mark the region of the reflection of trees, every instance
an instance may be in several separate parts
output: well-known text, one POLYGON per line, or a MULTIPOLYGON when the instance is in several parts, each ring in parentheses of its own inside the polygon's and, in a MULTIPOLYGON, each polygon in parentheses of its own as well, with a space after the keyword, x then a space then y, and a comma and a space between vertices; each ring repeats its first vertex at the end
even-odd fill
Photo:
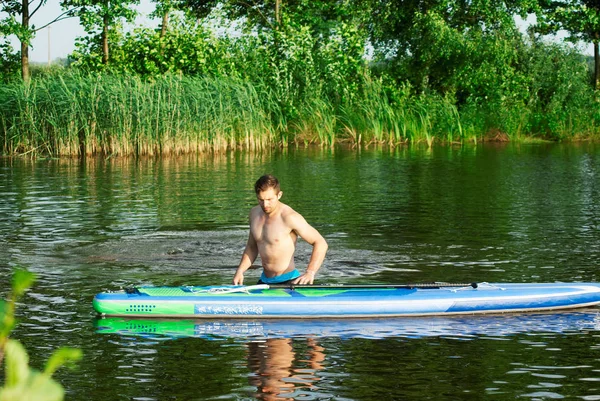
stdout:
POLYGON ((593 195, 598 192, 594 173, 597 169, 592 148, 554 145, 530 147, 507 146, 502 149, 483 147, 436 147, 432 149, 413 147, 348 151, 313 149, 253 153, 239 152, 161 158, 67 159, 45 161, 19 160, 2 160, 0 178, 4 192, 0 204, 5 220, 6 235, 56 240, 110 235, 141 231, 198 229, 205 230, 246 225, 248 209, 255 204, 252 186, 257 177, 266 172, 273 172, 281 179, 285 202, 300 212, 327 236, 330 230, 345 234, 344 246, 363 249, 365 233, 379 236, 376 246, 387 249, 401 245, 426 244, 443 247, 459 242, 528 248, 535 235, 564 234, 565 239, 587 235, 598 223, 598 212, 593 195), (574 227, 567 233, 564 227, 574 227))
POLYGON ((138 159, 124 158, 106 159, 100 158, 51 160, 42 162, 33 160, 1 161, 0 184, 3 188, 4 196, 0 197, 0 209, 8 219, 0 225, 0 229, 16 237, 50 239, 54 241, 92 236, 98 239, 107 234, 135 232, 139 235, 140 229, 154 230, 158 227, 182 229, 188 227, 210 228, 223 225, 245 224, 249 208, 254 205, 252 184, 263 171, 262 163, 269 161, 269 152, 258 155, 237 153, 138 159))
POLYGON ((297 398, 299 389, 304 388, 314 388, 314 382, 318 381, 317 372, 323 369, 322 363, 325 359, 324 348, 318 345, 317 340, 310 338, 306 340, 307 350, 305 359, 299 358, 299 352, 295 350, 291 339, 287 338, 269 339, 262 341, 255 341, 248 343, 248 366, 254 374, 250 376, 250 384, 257 387, 256 398, 264 400, 291 400, 297 398))

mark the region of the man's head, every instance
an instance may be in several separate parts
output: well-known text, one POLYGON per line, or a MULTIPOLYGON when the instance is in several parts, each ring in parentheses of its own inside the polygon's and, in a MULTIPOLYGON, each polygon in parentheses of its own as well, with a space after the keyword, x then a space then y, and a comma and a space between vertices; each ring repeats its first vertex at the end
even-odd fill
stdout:
POLYGON ((256 182, 254 188, 257 195, 261 192, 268 190, 270 188, 274 189, 276 193, 280 192, 280 185, 278 180, 274 175, 267 174, 260 177, 256 182))
POLYGON ((264 212, 268 215, 277 209, 279 205, 279 200, 282 195, 282 193, 278 179, 272 175, 268 174, 259 178, 256 182, 254 187, 259 204, 264 212))

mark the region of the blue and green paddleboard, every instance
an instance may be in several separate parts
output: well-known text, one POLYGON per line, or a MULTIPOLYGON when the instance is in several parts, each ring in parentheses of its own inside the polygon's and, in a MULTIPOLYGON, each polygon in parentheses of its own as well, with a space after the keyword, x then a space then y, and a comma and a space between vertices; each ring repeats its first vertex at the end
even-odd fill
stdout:
POLYGON ((99 315, 110 316, 199 318, 340 318, 445 315, 542 311, 578 308, 600 304, 600 283, 486 283, 460 284, 435 283, 407 285, 325 285, 303 286, 278 285, 224 286, 141 287, 97 294, 92 302, 99 315))

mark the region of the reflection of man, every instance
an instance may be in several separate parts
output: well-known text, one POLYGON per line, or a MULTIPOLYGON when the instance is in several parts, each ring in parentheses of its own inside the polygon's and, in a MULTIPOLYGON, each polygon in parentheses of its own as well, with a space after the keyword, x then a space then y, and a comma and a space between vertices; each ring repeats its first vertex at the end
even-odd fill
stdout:
POLYGON ((273 175, 264 175, 258 179, 254 186, 259 205, 254 207, 250 212, 250 231, 247 244, 233 280, 233 285, 242 285, 244 280, 244 274, 252 265, 259 254, 261 258, 263 270, 259 284, 291 283, 296 284, 313 284, 315 275, 323 262, 328 246, 325 240, 318 231, 308 224, 304 218, 290 207, 280 202, 282 194, 278 180, 273 175), (294 253, 298 236, 302 238, 313 247, 312 254, 305 273, 301 274, 295 267, 294 260, 294 253))
POLYGON ((250 384, 257 388, 256 398, 267 401, 274 400, 292 400, 292 396, 294 392, 295 386, 289 379, 293 373, 293 364, 295 356, 291 342, 291 339, 285 338, 280 339, 267 339, 263 342, 252 342, 248 343, 248 365, 255 375, 250 377, 250 384))
POLYGON ((295 354, 291 338, 272 338, 262 341, 248 343, 248 366, 255 373, 250 378, 250 384, 257 387, 256 398, 267 401, 274 400, 290 400, 302 398, 302 394, 298 394, 301 387, 313 387, 315 382, 320 380, 317 374, 319 370, 324 369, 323 363, 325 359, 324 349, 312 338, 307 339, 307 358, 295 354))

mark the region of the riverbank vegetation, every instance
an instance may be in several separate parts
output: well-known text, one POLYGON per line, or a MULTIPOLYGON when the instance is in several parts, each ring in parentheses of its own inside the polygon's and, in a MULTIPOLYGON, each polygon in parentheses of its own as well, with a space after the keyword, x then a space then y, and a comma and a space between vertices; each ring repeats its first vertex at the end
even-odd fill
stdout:
MULTIPOLYGON (((255 7, 243 7, 240 2, 156 1, 161 23, 160 28, 139 27, 123 29, 122 20, 131 20, 131 13, 99 7, 105 3, 91 1, 83 9, 79 1, 63 2, 79 15, 89 35, 80 38, 68 66, 34 70, 31 78, 24 82, 15 58, 8 50, 0 63, 0 137, 3 154, 91 155, 176 154, 237 148, 262 149, 274 146, 330 145, 345 142, 355 145, 382 143, 394 146, 409 143, 473 143, 489 140, 571 140, 599 138, 600 115, 594 83, 594 63, 570 45, 545 41, 537 34, 523 35, 517 28, 514 15, 534 8, 531 2, 480 6, 448 1, 394 10, 395 2, 349 1, 345 2, 295 1, 258 2, 255 7), (93 20, 89 14, 111 13, 112 18, 93 20)), ((133 2, 121 1, 122 8, 133 2)))

